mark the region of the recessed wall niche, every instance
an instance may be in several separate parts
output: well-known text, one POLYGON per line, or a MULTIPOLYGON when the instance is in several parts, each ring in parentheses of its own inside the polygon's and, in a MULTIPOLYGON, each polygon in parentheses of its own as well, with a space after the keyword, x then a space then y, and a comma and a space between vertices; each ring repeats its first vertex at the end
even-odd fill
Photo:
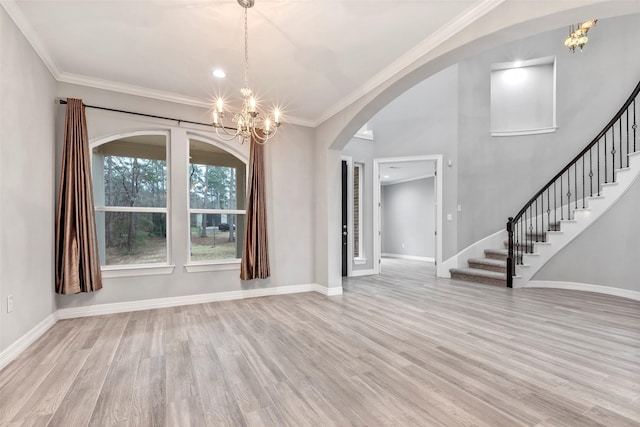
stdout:
POLYGON ((529 60, 491 64, 491 136, 512 136, 537 134, 554 132, 557 128, 556 123, 556 57, 546 57, 529 60))

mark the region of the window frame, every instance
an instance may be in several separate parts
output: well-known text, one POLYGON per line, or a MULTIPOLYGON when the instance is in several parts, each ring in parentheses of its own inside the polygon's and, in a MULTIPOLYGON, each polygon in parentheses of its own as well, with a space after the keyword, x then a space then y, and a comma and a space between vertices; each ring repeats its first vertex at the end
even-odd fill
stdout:
POLYGON ((147 263, 112 265, 100 265, 103 278, 139 276, 166 274, 171 274, 176 266, 172 264, 172 257, 171 250, 172 246, 171 213, 170 207, 172 198, 171 185, 171 167, 170 163, 171 147, 170 131, 165 130, 150 129, 124 132, 99 138, 90 142, 89 146, 91 170, 91 175, 94 203, 94 216, 99 212, 123 212, 146 213, 164 213, 166 224, 166 261, 158 263, 147 263), (110 142, 125 138, 149 135, 165 136, 166 188, 166 200, 165 207, 156 207, 98 206, 95 201, 95 185, 93 172, 94 162, 94 149, 110 142))
POLYGON ((186 170, 189 171, 191 156, 190 152, 191 148, 191 141, 194 140, 211 145, 228 153, 244 164, 245 209, 208 209, 196 208, 192 209, 190 206, 190 183, 188 177, 186 180, 185 191, 187 202, 187 238, 185 251, 187 255, 187 260, 184 266, 187 272, 221 271, 228 270, 236 270, 240 268, 241 258, 234 258, 215 260, 210 260, 192 261, 191 256, 191 218, 192 214, 208 214, 244 215, 246 225, 246 208, 248 189, 249 161, 242 153, 226 144, 213 138, 196 133, 188 132, 186 136, 187 145, 186 150, 186 170))
POLYGON ((352 209, 353 223, 355 226, 355 218, 356 204, 355 200, 356 194, 355 195, 356 181, 355 177, 356 175, 356 169, 358 169, 358 202, 357 206, 358 218, 358 233, 357 246, 356 243, 356 235, 355 231, 352 232, 354 253, 353 260, 354 264, 359 265, 366 264, 366 257, 364 253, 363 234, 362 235, 363 225, 363 198, 364 174, 365 164, 362 162, 352 162, 353 166, 352 175, 353 175, 352 184, 352 192, 351 203, 353 207, 352 209), (358 251, 358 256, 355 256, 355 250, 356 246, 358 251))

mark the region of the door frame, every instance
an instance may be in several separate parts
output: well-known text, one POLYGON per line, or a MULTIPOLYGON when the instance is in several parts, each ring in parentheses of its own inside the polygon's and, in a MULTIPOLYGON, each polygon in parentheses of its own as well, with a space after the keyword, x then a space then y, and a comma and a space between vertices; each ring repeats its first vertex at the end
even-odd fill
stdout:
POLYGON ((436 190, 435 204, 436 216, 435 220, 436 246, 435 263, 436 261, 436 276, 442 277, 443 262, 442 257, 443 203, 443 155, 440 154, 436 155, 428 155, 399 157, 379 158, 373 160, 373 180, 374 184, 373 199, 373 225, 374 249, 374 274, 380 274, 381 252, 381 195, 380 165, 386 163, 396 163, 422 161, 435 161, 436 165, 435 172, 435 180, 436 190))
MULTIPOLYGON (((346 160, 347 166, 347 234, 347 277, 351 277, 353 268, 353 194, 353 161, 351 156, 341 155, 341 163, 346 160)), ((342 250, 342 239, 341 241, 341 252, 342 250)), ((342 194, 341 199, 342 201, 342 194)))

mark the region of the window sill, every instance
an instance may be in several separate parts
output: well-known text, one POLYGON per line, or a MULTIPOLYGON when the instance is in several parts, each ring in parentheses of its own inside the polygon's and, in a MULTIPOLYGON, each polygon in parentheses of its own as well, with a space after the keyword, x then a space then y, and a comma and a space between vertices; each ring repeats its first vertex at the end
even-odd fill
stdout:
POLYGON ((555 126, 544 128, 535 129, 517 130, 491 130, 491 136, 501 137, 510 136, 514 136, 535 135, 540 134, 551 133, 555 132, 558 128, 559 127, 555 126))
POLYGON ((232 260, 217 262, 213 262, 191 263, 184 266, 185 270, 190 273, 199 272, 221 271, 234 270, 240 270, 240 266, 241 260, 232 260))
POLYGON ((353 262, 354 262, 355 265, 363 265, 367 263, 367 259, 365 258, 354 258, 353 262))
POLYGON ((172 274, 175 267, 174 265, 133 265, 129 266, 105 266, 101 267, 102 275, 103 278, 109 278, 132 277, 138 276, 161 275, 172 274))

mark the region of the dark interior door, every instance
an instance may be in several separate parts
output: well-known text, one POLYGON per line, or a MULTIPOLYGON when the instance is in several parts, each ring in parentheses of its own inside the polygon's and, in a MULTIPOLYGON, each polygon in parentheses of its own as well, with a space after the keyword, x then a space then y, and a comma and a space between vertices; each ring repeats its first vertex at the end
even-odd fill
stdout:
POLYGON ((347 209, 348 199, 347 195, 348 191, 348 166, 347 161, 342 160, 342 165, 342 225, 341 229, 342 247, 342 276, 345 277, 348 275, 348 230, 347 226, 348 216, 347 209))

